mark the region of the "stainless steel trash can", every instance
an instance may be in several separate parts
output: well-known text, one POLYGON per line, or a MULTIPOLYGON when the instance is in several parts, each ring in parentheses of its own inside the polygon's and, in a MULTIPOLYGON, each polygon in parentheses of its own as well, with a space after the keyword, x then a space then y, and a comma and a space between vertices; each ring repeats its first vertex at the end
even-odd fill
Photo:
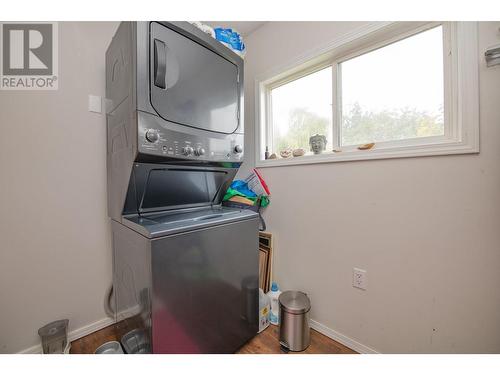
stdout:
POLYGON ((310 341, 309 313, 311 306, 310 301, 305 293, 298 291, 285 291, 279 296, 280 316, 280 344, 284 347, 291 351, 303 351, 309 346, 310 341))

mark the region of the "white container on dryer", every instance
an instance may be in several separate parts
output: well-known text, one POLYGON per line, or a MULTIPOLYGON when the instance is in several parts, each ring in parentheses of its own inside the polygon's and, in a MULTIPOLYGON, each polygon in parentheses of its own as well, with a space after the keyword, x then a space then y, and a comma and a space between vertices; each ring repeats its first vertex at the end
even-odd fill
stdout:
POLYGON ((271 290, 267 293, 271 301, 270 323, 274 325, 279 325, 279 297, 281 293, 276 282, 272 282, 271 290))

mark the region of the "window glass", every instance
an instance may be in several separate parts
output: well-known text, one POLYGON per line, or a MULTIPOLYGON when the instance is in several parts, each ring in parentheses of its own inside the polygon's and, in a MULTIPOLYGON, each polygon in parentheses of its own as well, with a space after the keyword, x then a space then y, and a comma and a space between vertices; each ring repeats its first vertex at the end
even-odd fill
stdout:
POLYGON ((309 139, 312 135, 319 134, 327 137, 327 149, 331 150, 332 140, 332 70, 331 66, 280 86, 271 90, 272 144, 267 145, 272 152, 278 153, 283 150, 302 148, 309 153, 309 139))
POLYGON ((443 40, 442 27, 440 26, 346 61, 340 64, 341 78, 341 145, 355 145, 373 142, 392 141, 423 137, 444 135, 444 115, 443 40))

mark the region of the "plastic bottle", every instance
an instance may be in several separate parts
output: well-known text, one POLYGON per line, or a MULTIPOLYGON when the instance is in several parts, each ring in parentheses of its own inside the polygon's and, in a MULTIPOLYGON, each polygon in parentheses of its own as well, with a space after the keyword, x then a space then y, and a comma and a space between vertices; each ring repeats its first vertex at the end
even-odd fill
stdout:
POLYGON ((278 325, 279 323, 279 296, 281 293, 276 282, 273 282, 270 290, 267 295, 269 296, 271 303, 270 323, 274 325, 278 325))
POLYGON ((269 319, 270 317, 270 300, 269 296, 265 294, 261 288, 259 288, 259 333, 261 332, 268 327, 270 323, 269 319))

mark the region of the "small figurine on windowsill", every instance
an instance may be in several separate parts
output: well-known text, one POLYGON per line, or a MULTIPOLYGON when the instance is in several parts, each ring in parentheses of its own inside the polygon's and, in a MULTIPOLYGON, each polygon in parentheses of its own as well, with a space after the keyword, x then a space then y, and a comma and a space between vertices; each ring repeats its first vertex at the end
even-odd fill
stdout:
POLYGON ((292 153, 293 155, 293 157, 299 157, 305 155, 305 150, 302 148, 296 148, 298 149, 294 149, 292 153))
POLYGON ((288 158, 292 156, 292 150, 288 149, 285 149, 280 151, 280 156, 283 158, 288 158))
POLYGON ((311 136, 309 140, 310 147, 311 151, 315 154, 321 154, 326 148, 327 141, 326 136, 318 134, 314 134, 316 135, 311 136))

